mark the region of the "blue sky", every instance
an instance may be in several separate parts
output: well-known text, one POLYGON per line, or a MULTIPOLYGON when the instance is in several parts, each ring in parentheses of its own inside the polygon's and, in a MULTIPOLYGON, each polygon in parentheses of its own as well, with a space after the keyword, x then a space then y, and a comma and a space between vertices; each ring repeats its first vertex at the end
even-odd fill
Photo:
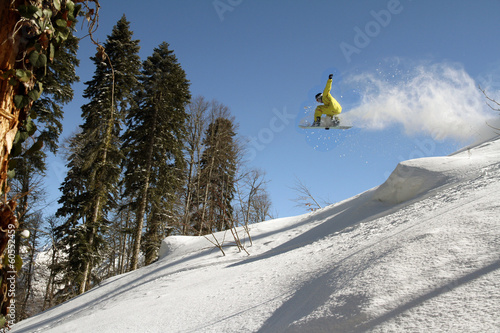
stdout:
MULTIPOLYGON (((498 41, 500 0, 465 1, 447 0, 375 0, 343 1, 185 0, 155 1, 102 0, 97 38, 103 42, 124 13, 141 47, 140 55, 143 60, 163 41, 170 44, 191 83, 191 93, 220 101, 229 107, 239 123, 239 135, 249 141, 247 157, 250 165, 266 171, 275 216, 283 217, 303 213, 291 200, 297 196, 291 188, 298 177, 317 198, 332 202, 343 200, 382 183, 400 161, 413 158, 448 154, 484 133, 480 126, 490 114, 476 86, 480 83, 495 97, 500 87, 500 45, 498 41), (352 122, 355 127, 347 131, 307 131, 297 128, 298 122, 310 116, 316 105, 313 96, 322 90, 330 73, 334 74, 333 96, 342 104, 344 120, 352 122)), ((68 136, 81 124, 80 107, 86 102, 81 97, 84 84, 75 84, 75 100, 65 107, 64 135, 68 136)), ((49 159, 47 188, 51 202, 59 198, 57 189, 65 176, 64 160, 58 156, 49 159)), ((79 57, 81 65, 77 72, 83 82, 91 79, 94 69, 89 57, 96 51, 87 38, 80 43, 79 57)), ((51 204, 49 211, 58 205, 51 204)))

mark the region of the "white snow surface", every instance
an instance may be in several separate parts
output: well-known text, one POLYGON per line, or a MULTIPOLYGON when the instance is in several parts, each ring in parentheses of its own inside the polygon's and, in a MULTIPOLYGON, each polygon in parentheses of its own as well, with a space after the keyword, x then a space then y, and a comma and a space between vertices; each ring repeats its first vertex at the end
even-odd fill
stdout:
MULTIPOLYGON (((243 231, 239 230, 250 256, 234 247, 224 247, 225 256, 204 237, 170 236, 163 241, 160 259, 154 264, 108 280, 81 296, 15 325, 12 332, 349 332, 500 332, 500 140, 497 138, 449 156, 418 159, 400 163, 384 184, 347 200, 302 216, 278 219, 251 225, 252 246, 243 231)), ((227 243, 233 238, 230 233, 217 233, 217 237, 227 243)))

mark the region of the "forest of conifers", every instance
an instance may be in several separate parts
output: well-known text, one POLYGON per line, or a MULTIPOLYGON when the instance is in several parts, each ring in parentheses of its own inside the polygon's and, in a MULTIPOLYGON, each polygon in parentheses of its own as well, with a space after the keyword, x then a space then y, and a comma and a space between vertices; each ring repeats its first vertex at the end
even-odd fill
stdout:
POLYGON ((39 76, 40 95, 29 102, 30 111, 27 119, 36 123, 30 131, 31 122, 23 121, 26 139, 14 141, 9 164, 8 196, 16 201, 18 230, 30 230, 31 235, 25 239, 17 232, 15 238, 15 255, 25 261, 18 273, 16 299, 16 320, 20 320, 69 299, 90 289, 104 279, 150 264, 156 260, 162 239, 171 235, 186 235, 201 236, 224 230, 234 232, 236 227, 258 222, 270 217, 271 207, 264 171, 248 168, 244 160, 245 144, 238 136, 238 127, 228 107, 216 100, 207 101, 203 96, 191 97, 190 84, 182 67, 168 43, 162 42, 145 61, 139 58, 140 40, 134 40, 128 20, 123 16, 116 24, 103 45, 98 45, 98 52, 92 59, 96 69, 92 79, 86 83, 83 96, 88 102, 81 106, 82 125, 69 138, 61 138, 64 105, 73 100, 72 84, 80 79, 76 76, 78 39, 69 33, 43 66, 44 74, 39 76), (60 187, 59 207, 55 215, 44 216, 45 197, 44 186, 47 155, 56 153, 63 154, 66 161, 67 173, 60 187), (38 149, 33 149, 33 142, 38 143, 38 149))

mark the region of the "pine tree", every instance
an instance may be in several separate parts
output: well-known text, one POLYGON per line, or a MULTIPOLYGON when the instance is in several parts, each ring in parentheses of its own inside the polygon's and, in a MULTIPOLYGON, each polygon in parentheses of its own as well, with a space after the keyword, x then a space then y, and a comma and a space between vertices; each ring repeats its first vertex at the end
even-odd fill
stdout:
POLYGON ((233 209, 232 204, 235 194, 235 178, 237 167, 237 156, 238 152, 237 145, 235 138, 235 127, 233 123, 230 119, 223 117, 219 117, 209 124, 204 141, 205 150, 202 155, 201 164, 199 190, 203 197, 203 201, 197 216, 197 228, 200 234, 206 234, 215 231, 221 231, 231 228, 233 220, 233 209))
MULTIPOLYGON (((185 107, 190 98, 189 84, 184 71, 167 43, 162 43, 144 63, 141 80, 143 90, 136 95, 136 107, 132 109, 127 118, 128 127, 124 137, 124 148, 126 152, 125 167, 126 171, 124 179, 127 197, 132 198, 132 204, 136 211, 136 225, 133 252, 131 262, 131 269, 135 270, 138 264, 145 218, 149 214, 147 221, 148 237, 159 232, 171 217, 169 213, 178 199, 178 190, 183 186, 185 163, 182 151, 185 132, 185 123, 187 118, 185 107), (161 203, 163 212, 157 214, 161 203)), ((146 243, 154 243, 153 247, 149 250, 160 247, 157 238, 150 240, 146 239, 146 243)), ((147 257, 146 264, 150 262, 153 254, 149 253, 147 257)))
MULTIPOLYGON (((15 255, 21 254, 21 249, 30 249, 31 260, 33 260, 33 244, 37 242, 37 233, 40 217, 37 212, 44 201, 45 194, 43 180, 45 178, 47 151, 55 153, 58 148, 58 140, 62 130, 61 120, 63 115, 62 106, 73 99, 73 91, 71 84, 79 80, 74 70, 78 63, 76 56, 78 45, 78 39, 70 35, 67 40, 56 53, 53 61, 48 63, 45 71, 46 73, 40 80, 44 88, 43 92, 40 98, 34 102, 32 109, 37 115, 37 125, 36 140, 41 146, 42 142, 45 149, 39 150, 27 149, 34 144, 29 140, 23 145, 24 149, 14 154, 21 154, 11 160, 11 165, 15 165, 15 174, 10 183, 11 190, 8 195, 19 200, 19 204, 17 212, 19 228, 32 230, 29 239, 23 239, 18 232, 15 236, 15 255)), ((31 292, 31 277, 30 272, 33 266, 32 264, 27 264, 27 268, 19 272, 19 284, 26 282, 22 289, 25 293, 16 293, 17 302, 20 313, 28 312, 28 297, 31 292)))
MULTIPOLYGON (((78 46, 78 39, 73 36, 69 36, 65 44, 57 51, 53 62, 47 63, 46 74, 41 79, 44 89, 40 98, 34 102, 32 109, 37 113, 37 130, 38 136, 36 140, 43 144, 45 149, 27 153, 25 148, 18 157, 11 160, 11 164, 15 164, 15 174, 11 182, 12 192, 9 194, 13 197, 19 197, 20 205, 24 211, 18 211, 19 219, 19 227, 23 228, 24 221, 33 202, 41 199, 39 188, 42 186, 40 178, 44 176, 46 168, 46 150, 56 153, 58 146, 58 142, 62 129, 61 120, 63 116, 62 106, 73 99, 73 90, 71 85, 80 79, 76 76, 75 68, 79 62, 76 57, 78 46)), ((21 241, 21 237, 16 234, 16 254, 18 254, 21 241)))
POLYGON ((86 194, 87 186, 86 175, 83 171, 84 159, 82 152, 83 148, 86 144, 84 136, 79 133, 68 139, 67 155, 68 165, 68 173, 60 189, 62 193, 59 203, 64 204, 57 211, 56 216, 64 219, 62 223, 56 227, 54 232, 55 237, 58 241, 57 247, 64 250, 66 260, 60 262, 55 269, 54 275, 61 273, 63 274, 60 283, 66 286, 57 292, 56 299, 57 303, 65 301, 77 295, 79 290, 79 286, 82 285, 82 274, 84 267, 86 250, 85 243, 81 241, 83 238, 83 226, 87 217, 82 206, 86 199, 86 194))
POLYGON ((73 141, 74 152, 70 156, 70 170, 62 186, 63 196, 60 201, 63 205, 57 215, 69 217, 60 230, 69 229, 64 240, 67 244, 69 265, 71 269, 68 275, 78 285, 80 294, 90 288, 92 268, 98 264, 105 243, 103 236, 107 227, 107 213, 116 206, 115 202, 121 170, 120 166, 123 156, 120 150, 121 145, 120 138, 121 124, 127 109, 133 102, 132 94, 137 89, 140 64, 138 40, 132 40, 132 33, 129 29, 129 24, 124 15, 113 29, 104 46, 105 59, 98 55, 92 58, 96 67, 93 79, 86 83, 87 87, 83 95, 91 101, 82 107, 82 116, 84 120, 80 133, 76 135, 73 141))
MULTIPOLYGON (((55 125, 55 127, 45 131, 29 150, 25 151, 25 157, 40 149, 43 143, 54 152, 51 142, 55 143, 60 132, 60 123, 57 125, 59 114, 39 114, 39 110, 32 108, 33 102, 39 99, 45 82, 42 78, 46 75, 52 61, 58 62, 58 49, 68 40, 72 40, 72 33, 79 13, 86 17, 93 27, 97 20, 97 10, 90 9, 90 2, 99 7, 98 0, 87 0, 81 13, 82 5, 69 1, 27 1, 13 0, 11 1, 0 1, 0 72, 0 109, 2 116, 0 120, 0 187, 4 195, 10 191, 6 179, 11 176, 18 161, 10 160, 14 157, 23 158, 18 156, 24 151, 23 143, 36 133, 35 118, 39 117, 42 123, 55 125)), ((8 240, 6 229, 17 229, 17 199, 2 202, 5 213, 0 228, 0 252, 3 256, 8 240)), ((7 306, 10 302, 12 295, 6 293, 8 278, 15 277, 15 272, 9 271, 4 264, 1 270, 0 305, 0 326, 8 325, 5 319, 9 311, 7 306)), ((60 78, 62 84, 65 79, 60 78)))
POLYGON ((41 80, 44 89, 40 98, 34 102, 32 109, 38 114, 37 120, 40 137, 43 141, 45 147, 54 154, 57 150, 59 137, 62 131, 62 125, 61 121, 63 117, 62 106, 72 100, 74 95, 72 84, 79 81, 79 77, 76 74, 76 67, 80 64, 76 56, 78 48, 78 38, 70 35, 63 46, 58 50, 53 62, 48 64, 46 74, 41 80))

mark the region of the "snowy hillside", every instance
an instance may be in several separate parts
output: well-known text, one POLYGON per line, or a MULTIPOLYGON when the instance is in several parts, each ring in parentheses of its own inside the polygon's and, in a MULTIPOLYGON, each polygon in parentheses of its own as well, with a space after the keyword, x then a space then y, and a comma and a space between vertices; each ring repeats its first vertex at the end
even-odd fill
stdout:
POLYGON ((110 279, 83 295, 53 309, 22 322, 14 327, 13 332, 411 332, 500 332, 500 140, 496 139, 448 157, 418 159, 400 163, 384 185, 310 214, 260 223, 250 227, 254 245, 248 248, 250 256, 237 252, 235 248, 227 248, 225 257, 204 238, 188 237, 168 237, 162 247, 162 259, 147 267, 110 279))

